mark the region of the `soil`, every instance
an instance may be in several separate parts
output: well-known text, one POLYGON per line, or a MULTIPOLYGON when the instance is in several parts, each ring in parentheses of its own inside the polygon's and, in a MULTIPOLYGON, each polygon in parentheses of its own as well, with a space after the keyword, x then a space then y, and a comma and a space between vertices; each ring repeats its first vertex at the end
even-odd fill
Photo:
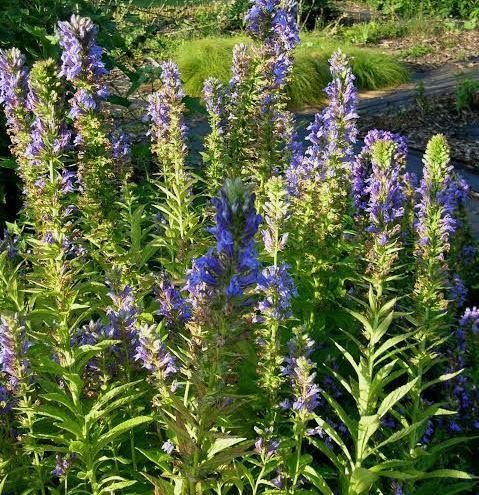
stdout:
POLYGON ((427 71, 448 64, 452 64, 456 65, 458 69, 465 69, 475 62, 479 62, 479 30, 463 31, 454 30, 450 31, 446 31, 433 34, 428 33, 423 35, 418 34, 407 37, 384 40, 375 47, 394 54, 399 58, 410 65, 416 71, 427 71))
POLYGON ((442 95, 444 96, 433 97, 417 102, 415 106, 409 109, 405 109, 393 114, 389 111, 384 114, 369 116, 363 114, 360 120, 361 130, 364 135, 369 129, 376 128, 391 130, 407 137, 411 149, 424 150, 428 141, 432 135, 440 133, 447 137, 451 150, 451 156, 455 161, 462 162, 465 166, 479 170, 479 108, 457 112, 454 95, 442 95))

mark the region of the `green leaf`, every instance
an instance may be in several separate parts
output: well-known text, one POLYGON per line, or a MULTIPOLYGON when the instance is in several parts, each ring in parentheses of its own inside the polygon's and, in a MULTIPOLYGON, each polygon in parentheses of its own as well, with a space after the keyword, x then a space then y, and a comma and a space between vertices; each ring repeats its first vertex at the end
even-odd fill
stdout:
POLYGON ((359 495, 363 493, 369 492, 373 484, 379 479, 378 475, 363 467, 358 467, 360 468, 355 468, 350 479, 350 492, 348 493, 353 493, 359 495))
POLYGON ((430 478, 448 478, 463 479, 472 480, 479 479, 479 477, 459 470, 449 469, 441 469, 431 472, 425 473, 421 476, 423 479, 430 478))
POLYGON ((138 416, 125 421, 114 427, 106 433, 99 438, 97 442, 94 443, 93 448, 94 451, 99 452, 114 440, 120 436, 124 433, 129 431, 133 429, 138 426, 146 424, 152 421, 152 417, 148 416, 138 416))
POLYGON ((13 169, 14 169, 17 167, 16 160, 12 158, 4 158, 0 159, 0 168, 13 169))
POLYGON ((376 351, 373 356, 373 361, 375 361, 386 352, 391 348, 396 346, 398 344, 407 339, 414 334, 414 332, 410 332, 405 334, 399 335, 386 340, 376 351))
POLYGON ((451 380, 463 372, 463 370, 460 370, 455 372, 451 373, 444 374, 435 379, 428 382, 424 384, 421 388, 421 392, 422 392, 428 388, 438 383, 440 383, 451 380))
POLYGON ((136 449, 140 452, 149 460, 155 465, 159 467, 164 471, 169 471, 166 468, 166 463, 171 459, 170 455, 162 451, 156 450, 146 450, 138 448, 136 449))
POLYGON ((379 452, 385 446, 392 443, 396 442, 401 439, 408 435, 422 425, 424 421, 419 421, 402 429, 391 434, 385 440, 366 452, 365 457, 366 457, 374 453, 379 452))
POLYGON ((303 473, 304 477, 324 495, 335 495, 329 487, 324 479, 312 466, 308 465, 303 469, 303 473))
POLYGON ((399 402, 404 396, 408 394, 410 390, 414 387, 418 380, 418 378, 416 378, 408 383, 396 389, 388 394, 384 399, 378 409, 378 413, 380 419, 391 410, 397 402, 399 402))
POLYGON ((352 458, 346 445, 338 434, 332 426, 321 418, 315 414, 314 419, 316 422, 326 433, 341 449, 348 460, 352 465, 354 464, 352 458))
POLYGON ((3 493, 3 491, 7 478, 8 475, 4 477, 0 483, 0 495, 4 494, 3 493))
POLYGON ((173 487, 166 481, 155 477, 145 473, 141 473, 141 475, 145 477, 154 487, 158 489, 158 493, 161 495, 175 495, 175 492, 173 487))
POLYGON ((361 416, 359 421, 358 428, 358 444, 357 448, 358 452, 358 457, 362 458, 367 449, 368 442, 371 437, 378 429, 380 425, 379 416, 377 415, 361 416))
POLYGON ((210 459, 214 457, 218 453, 226 449, 246 440, 246 438, 236 437, 226 437, 222 438, 216 438, 213 444, 208 451, 207 458, 210 459))

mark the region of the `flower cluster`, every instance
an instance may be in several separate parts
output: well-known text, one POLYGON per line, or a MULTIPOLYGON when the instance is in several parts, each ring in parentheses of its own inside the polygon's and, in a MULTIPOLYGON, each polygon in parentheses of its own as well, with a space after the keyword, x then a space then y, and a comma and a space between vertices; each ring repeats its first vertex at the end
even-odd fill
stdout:
MULTIPOLYGON (((63 50, 61 58, 62 62, 61 73, 68 81, 75 82, 79 80, 84 80, 88 83, 93 86, 97 85, 101 79, 107 72, 104 62, 102 60, 103 49, 97 45, 96 40, 98 29, 91 20, 74 14, 69 21, 63 21, 58 23, 58 29, 60 41, 60 45, 63 50)), ((97 89, 97 96, 104 97, 106 89, 102 86, 97 89)))
POLYGON ((28 135, 29 119, 26 109, 28 86, 27 80, 28 74, 25 64, 25 57, 16 47, 9 50, 0 50, 0 104, 4 106, 4 109, 7 120, 7 129, 13 144, 13 150, 18 159, 21 159, 21 154, 28 142, 27 133, 28 135))
POLYGON ((449 149, 444 137, 439 135, 434 137, 428 145, 425 164, 424 173, 418 192, 420 200, 417 206, 417 216, 416 229, 419 240, 418 249, 420 255, 425 256, 428 248, 432 250, 440 243, 442 247, 440 255, 449 251, 450 239, 459 227, 458 219, 456 215, 458 209, 467 199, 468 188, 466 184, 454 174, 452 165, 450 163, 449 149), (439 222, 435 219, 439 214, 439 222))
POLYGON ((388 131, 376 130, 376 129, 368 132, 364 140, 365 144, 363 148, 354 161, 352 167, 352 193, 356 214, 358 216, 365 215, 369 201, 369 197, 367 185, 367 181, 371 177, 372 171, 371 151, 374 144, 380 141, 390 142, 396 144, 393 159, 394 166, 400 169, 404 168, 408 151, 406 138, 388 131))
POLYGON ((156 325, 141 325, 139 331, 139 335, 135 358, 136 361, 141 361, 143 367, 163 383, 170 377, 175 374, 178 370, 175 358, 166 348, 166 346, 158 334, 156 325))
POLYGON ((54 468, 51 473, 54 477, 61 478, 65 477, 68 473, 77 457, 78 456, 74 453, 68 456, 64 457, 60 455, 56 455, 56 464, 54 468))
POLYGON ((186 287, 194 314, 216 304, 230 303, 235 299, 243 299, 249 289, 257 283, 259 274, 259 265, 254 238, 262 218, 255 212, 255 195, 250 193, 240 180, 235 180, 227 180, 218 197, 211 200, 216 208, 216 224, 210 231, 216 239, 216 248, 211 250, 205 255, 195 260, 193 266, 188 275, 186 287))
POLYGON ((288 0, 285 4, 279 0, 255 0, 246 15, 245 20, 247 30, 252 36, 252 37, 261 41, 265 50, 272 58, 272 64, 268 66, 270 72, 266 75, 269 77, 273 76, 273 81, 272 88, 277 88, 282 86, 286 81, 292 67, 292 59, 291 52, 299 42, 299 34, 296 19, 297 3, 293 0, 288 0))
POLYGON ((467 308, 460 320, 458 328, 455 334, 455 347, 451 351, 453 366, 457 371, 462 370, 460 374, 453 379, 452 384, 452 395, 456 403, 457 411, 457 416, 453 417, 448 427, 456 431, 479 429, 479 421, 477 417, 479 410, 479 390, 470 373, 475 371, 476 363, 470 361, 474 358, 471 350, 475 348, 479 334, 479 309, 476 307, 471 308, 467 308))
POLYGON ((314 370, 316 366, 310 358, 315 346, 314 341, 298 327, 295 331, 295 338, 288 342, 289 354, 285 359, 282 374, 289 378, 293 394, 292 400, 286 399, 281 403, 281 407, 285 409, 291 409, 296 412, 305 420, 316 409, 320 402, 320 389, 315 382, 316 374, 314 370))
MULTIPOLYGON (((368 221, 367 231, 374 235, 375 243, 373 258, 383 254, 381 248, 396 241, 401 231, 401 222, 405 214, 406 196, 402 175, 405 163, 396 161, 396 157, 399 153, 397 144, 393 141, 387 140, 378 140, 371 146, 371 175, 366 181, 365 193, 369 198, 366 210, 368 221)), ((382 263, 391 264, 392 258, 388 261, 384 260, 382 263)))
POLYGON ((157 292, 157 300, 160 304, 160 308, 157 312, 157 314, 163 317, 167 327, 172 328, 180 328, 191 318, 191 309, 181 295, 178 289, 175 288, 166 274, 160 277, 157 292))
POLYGON ((275 320, 279 322, 283 322, 291 316, 291 299, 297 295, 296 286, 289 272, 289 266, 285 264, 278 266, 271 266, 266 268, 262 271, 260 280, 257 286, 257 292, 264 294, 264 298, 258 304, 257 309, 259 313, 255 321, 262 322, 266 320, 275 320))
POLYGON ((138 311, 135 298, 131 287, 127 285, 120 290, 113 283, 108 282, 110 289, 108 294, 114 304, 106 309, 106 313, 109 321, 106 327, 105 332, 106 336, 111 339, 120 340, 124 348, 128 350, 129 356, 135 351, 138 338, 137 326, 138 316, 138 311))
MULTIPOLYGON (((98 108, 99 102, 109 94, 106 87, 102 82, 102 77, 108 73, 102 60, 103 50, 96 42, 97 28, 91 20, 74 14, 69 21, 58 22, 58 30, 62 55, 61 75, 74 84, 76 91, 71 102, 70 116, 74 119, 83 114, 91 112, 98 108)), ((77 143, 82 140, 81 136, 78 136, 77 143)))
MULTIPOLYGON (((272 438, 268 439, 262 436, 261 436, 256 439, 255 446, 255 452, 263 456, 266 461, 276 454, 280 444, 279 440, 272 438)), ((269 437, 272 432, 269 428, 265 433, 269 437)))
POLYGON ((26 332, 25 327, 20 321, 18 315, 12 317, 0 316, 0 369, 4 374, 8 381, 8 388, 15 392, 24 378, 28 368, 28 362, 26 354, 30 345, 26 337, 26 332))
POLYGON ((173 61, 161 62, 161 86, 158 91, 149 96, 148 116, 151 122, 150 134, 153 145, 153 150, 157 155, 166 178, 170 172, 171 165, 183 160, 186 152, 185 138, 187 129, 182 116, 183 108, 182 101, 185 95, 183 90, 177 65, 173 61))
MULTIPOLYGON (((310 143, 301 162, 296 161, 292 162, 287 173, 289 188, 294 196, 300 195, 305 186, 305 182, 309 180, 322 182, 326 179, 336 177, 343 181, 351 174, 351 159, 353 152, 353 145, 356 141, 357 133, 356 121, 358 117, 356 109, 357 105, 357 95, 354 83, 354 76, 348 63, 347 57, 338 49, 330 59, 330 68, 333 79, 326 89, 326 93, 329 99, 329 104, 321 113, 316 115, 314 121, 308 128, 309 134, 307 139, 310 143)), ((346 188, 346 183, 341 185, 346 188)))

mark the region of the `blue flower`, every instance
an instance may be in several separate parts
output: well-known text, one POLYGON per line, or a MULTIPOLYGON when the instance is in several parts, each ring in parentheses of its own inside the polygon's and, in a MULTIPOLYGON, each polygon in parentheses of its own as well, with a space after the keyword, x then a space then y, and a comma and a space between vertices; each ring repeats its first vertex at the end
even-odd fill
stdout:
POLYGON ((265 296, 257 305, 257 309, 259 313, 255 320, 260 321, 267 319, 272 319, 280 322, 288 319, 291 315, 291 299, 297 295, 296 286, 289 272, 289 265, 283 264, 279 266, 272 266, 265 268, 262 272, 262 276, 257 286, 257 291, 265 296))
POLYGON ((239 179, 231 181, 227 180, 218 198, 213 198, 212 202, 216 208, 216 225, 210 229, 216 240, 216 248, 211 250, 205 255, 195 260, 192 268, 189 272, 185 288, 189 293, 189 300, 194 310, 204 309, 216 304, 223 296, 229 302, 234 299, 242 298, 249 288, 253 287, 258 281, 259 273, 259 264, 256 251, 254 237, 261 221, 261 216, 257 214, 254 206, 255 198, 243 185, 239 179))
POLYGON ((174 287, 169 279, 166 275, 161 275, 158 289, 156 292, 157 296, 157 300, 160 304, 160 308, 157 312, 157 314, 163 316, 167 327, 172 328, 184 325, 191 317, 191 309, 181 295, 178 289, 174 287))

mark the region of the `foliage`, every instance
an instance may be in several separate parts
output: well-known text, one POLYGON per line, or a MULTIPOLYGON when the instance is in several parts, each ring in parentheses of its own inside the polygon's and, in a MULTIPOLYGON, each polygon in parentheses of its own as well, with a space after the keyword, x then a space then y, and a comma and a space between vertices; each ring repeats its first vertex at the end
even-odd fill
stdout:
POLYGON ((131 153, 129 141, 107 110, 105 84, 106 69, 92 20, 74 15, 57 26, 62 55, 30 64, 16 48, 0 51, 0 98, 23 192, 22 211, 0 239, 0 492, 16 494, 126 494, 207 495, 399 494, 470 493, 475 488, 479 398, 477 394, 479 313, 476 307, 465 310, 468 280, 473 279, 478 256, 464 215, 468 188, 450 164, 448 144, 442 135, 430 139, 420 183, 406 171, 407 145, 404 138, 386 131, 371 130, 360 153, 355 155, 358 116, 356 80, 346 54, 338 50, 329 59, 331 79, 325 91, 328 103, 309 128, 308 145, 304 150, 288 105, 287 88, 294 76, 294 51, 299 42, 295 2, 257 0, 248 11, 245 25, 255 44, 234 46, 230 81, 206 80, 203 90, 211 131, 204 143, 203 162, 196 170, 189 169, 184 91, 178 67, 173 61, 160 62, 155 86, 145 111, 155 170, 134 182, 132 160, 143 158, 131 153))
POLYGON ((456 107, 458 111, 466 110, 470 110, 474 104, 478 105, 477 104, 479 89, 479 81, 474 80, 466 78, 458 83, 456 90, 456 107))
POLYGON ((413 16, 419 13, 443 17, 459 17, 465 19, 472 17, 477 16, 477 3, 473 0, 420 0, 419 2, 414 0, 367 0, 367 3, 374 8, 389 14, 397 14, 413 16))
MULTIPOLYGON (((324 100, 321 88, 329 82, 330 78, 327 60, 339 45, 351 58, 353 71, 356 77, 359 89, 376 89, 395 85, 408 81, 408 72, 401 64, 392 58, 377 51, 361 49, 332 43, 321 37, 305 34, 302 36, 303 44, 296 50, 292 81, 288 89, 288 97, 292 108, 300 108, 306 105, 316 105, 324 100)), ((185 41, 181 43, 172 55, 177 62, 181 70, 186 92, 193 96, 200 96, 204 81, 211 76, 219 79, 223 82, 227 82, 230 76, 231 50, 236 43, 243 41, 243 38, 206 38, 201 40, 185 41)))

